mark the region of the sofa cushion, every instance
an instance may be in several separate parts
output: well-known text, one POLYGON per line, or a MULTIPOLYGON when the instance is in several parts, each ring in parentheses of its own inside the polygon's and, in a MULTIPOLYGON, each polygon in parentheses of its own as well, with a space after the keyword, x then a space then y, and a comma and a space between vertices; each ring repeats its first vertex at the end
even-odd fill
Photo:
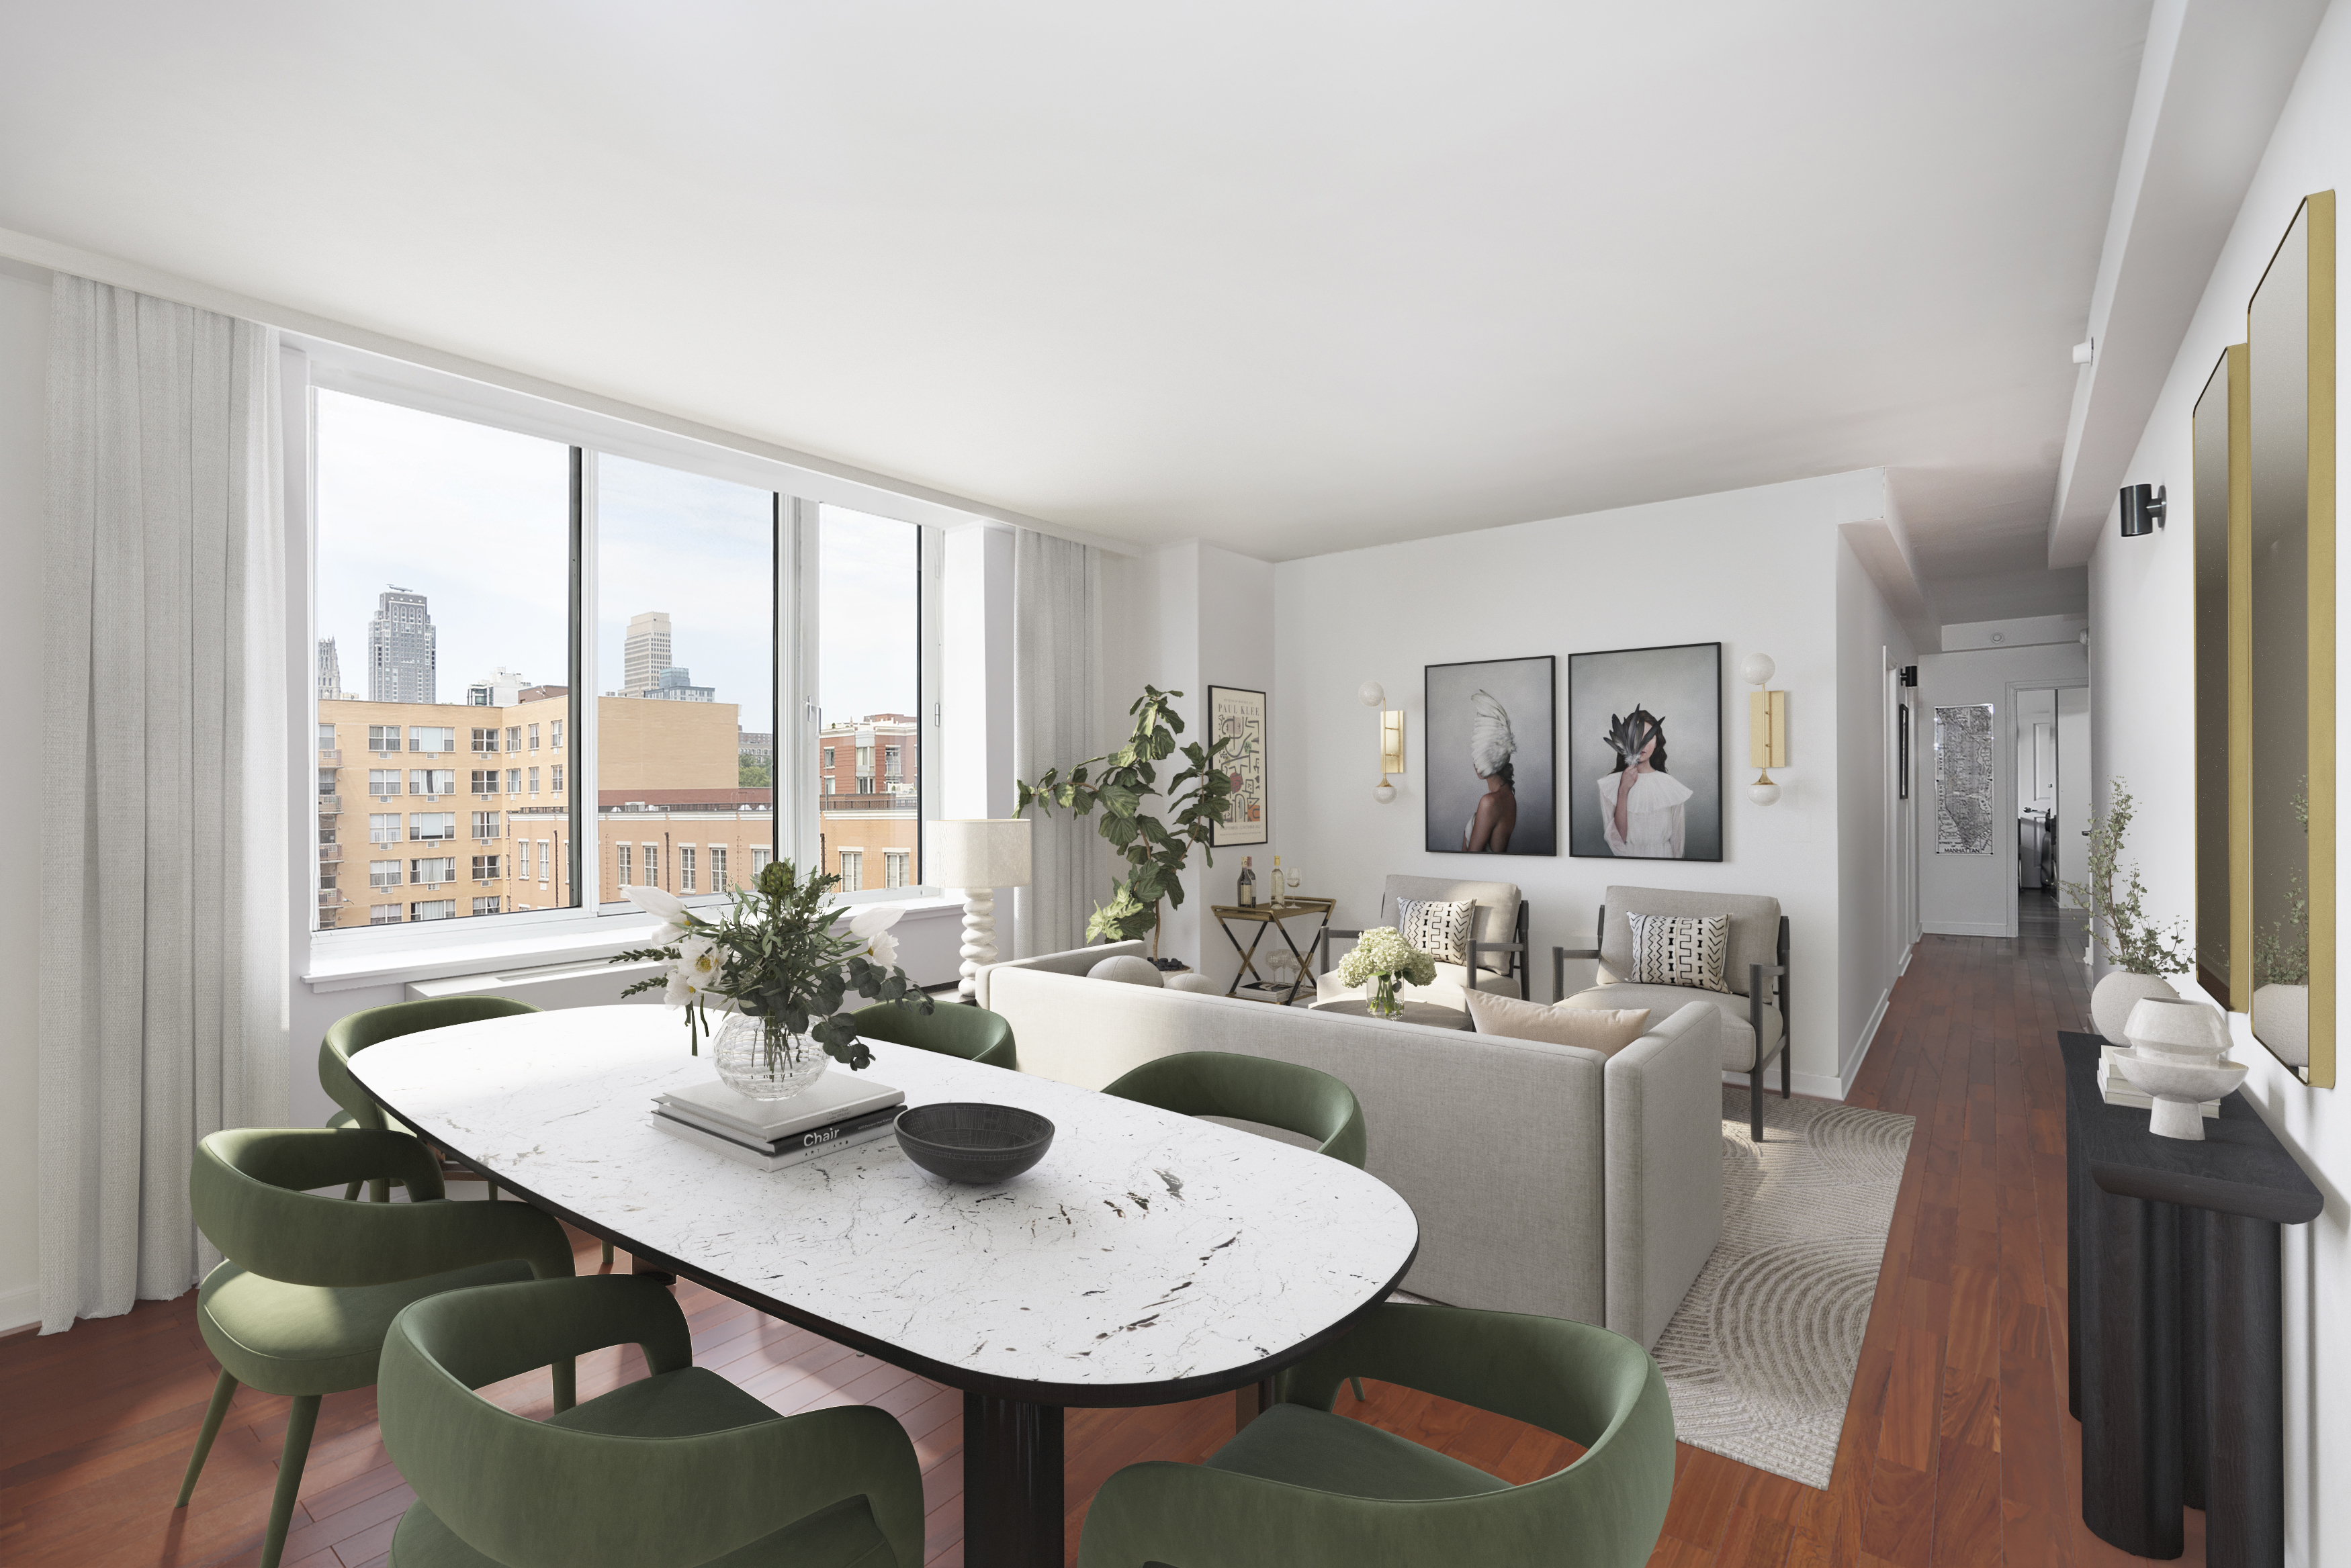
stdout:
POLYGON ((1151 960, 1138 955, 1127 954, 1104 959, 1087 971, 1088 979, 1159 988, 1165 984, 1161 972, 1151 960))
POLYGON ((1478 906, 1474 899, 1439 900, 1400 898, 1396 901, 1396 930, 1407 946, 1430 955, 1441 961, 1467 966, 1468 943, 1472 939, 1478 906))
MULTIPOLYGON (((1379 914, 1381 921, 1392 920, 1400 899, 1454 901, 1473 900, 1478 903, 1477 940, 1506 942, 1513 940, 1521 891, 1515 884, 1392 875, 1384 880, 1379 914)), ((1498 961, 1501 954, 1487 961, 1498 961)))
POLYGON ((1224 989, 1208 976, 1196 971, 1182 971, 1168 974, 1164 977, 1163 983, 1165 989, 1199 994, 1222 995, 1224 989))
POLYGON ((1727 955, 1729 921, 1727 916, 1662 916, 1633 912, 1627 916, 1633 937, 1633 970, 1625 979, 1635 984, 1677 986, 1719 992, 1729 990, 1722 978, 1727 955))
POLYGON ((1750 965, 1776 965, 1780 907, 1775 898, 1612 886, 1605 889, 1600 946, 1602 983, 1629 980, 1634 963, 1628 913, 1676 915, 1728 915, 1730 920, 1729 949, 1723 979, 1732 992, 1743 996, 1749 987, 1750 965))
MULTIPOLYGON (((1568 997, 1559 1006, 1606 1010, 1647 1008, 1661 1020, 1694 1002, 1711 1002, 1721 1013, 1721 1064, 1723 1070, 1745 1073, 1755 1067, 1755 1046, 1747 998, 1726 992, 1711 992, 1679 987, 1614 983, 1593 987, 1568 997)), ((1783 1029, 1779 1010, 1767 1002, 1761 1010, 1767 1043, 1777 1044, 1783 1029)))
POLYGON ((1609 1056, 1637 1040, 1646 1030, 1651 1012, 1649 1009, 1616 1010, 1558 1007, 1479 992, 1464 993, 1464 1001, 1478 1033, 1583 1047, 1609 1056))

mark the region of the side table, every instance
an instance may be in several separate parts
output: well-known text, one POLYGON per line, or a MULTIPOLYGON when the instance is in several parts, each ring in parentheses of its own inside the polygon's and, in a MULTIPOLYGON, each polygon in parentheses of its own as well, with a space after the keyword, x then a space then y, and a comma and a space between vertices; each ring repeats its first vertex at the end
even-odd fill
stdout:
POLYGON ((2095 1081, 2102 1043, 2095 1034, 2059 1033, 2066 1085, 2069 1407, 2082 1423, 2083 1519, 2100 1539, 2141 1557, 2177 1558, 2183 1551, 2182 1507, 2207 1511, 2207 1561, 2216 1568, 2280 1568, 2283 1562, 2283 1386, 2279 1226, 2306 1222, 2319 1215, 2323 1196, 2240 1093, 2225 1097, 2202 1142, 2158 1137, 2148 1131, 2147 1110, 2106 1105, 2095 1081))
POLYGON ((1337 900, 1329 898, 1290 897, 1277 904, 1211 906, 1211 911, 1241 958, 1240 967, 1226 994, 1290 1006, 1302 993, 1311 992, 1314 983, 1312 966, 1306 954, 1313 950, 1321 929, 1327 926, 1337 900), (1298 964, 1297 979, 1286 986, 1267 982, 1254 966, 1253 959, 1268 929, 1276 930, 1298 964), (1303 952, 1288 932, 1286 921, 1311 917, 1319 922, 1310 933, 1303 952), (1236 922, 1257 926, 1251 940, 1245 949, 1233 928, 1236 922))

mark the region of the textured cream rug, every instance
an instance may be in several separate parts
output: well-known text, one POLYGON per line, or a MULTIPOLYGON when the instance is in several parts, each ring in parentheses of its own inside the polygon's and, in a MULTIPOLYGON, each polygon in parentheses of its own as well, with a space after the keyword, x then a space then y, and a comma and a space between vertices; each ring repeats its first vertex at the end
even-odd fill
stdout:
POLYGON ((1723 1092, 1723 1227, 1719 1245, 1655 1347, 1681 1440, 1819 1489, 1827 1487, 1886 1247, 1914 1117, 1823 1102, 1765 1096, 1766 1139, 1760 1148, 1750 1139, 1748 1092, 1726 1085, 1723 1092))

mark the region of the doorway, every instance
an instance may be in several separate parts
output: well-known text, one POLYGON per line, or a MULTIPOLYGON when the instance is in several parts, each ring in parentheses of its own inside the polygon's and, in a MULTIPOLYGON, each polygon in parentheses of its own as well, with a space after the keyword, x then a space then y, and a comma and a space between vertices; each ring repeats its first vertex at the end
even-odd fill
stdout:
POLYGON ((2063 924, 2063 883, 2082 881, 2086 876, 2086 845, 2093 772, 2090 756, 2089 691, 2085 682, 2014 683, 2008 688, 2015 821, 2009 929, 2012 936, 2028 928, 2053 931, 2063 924))

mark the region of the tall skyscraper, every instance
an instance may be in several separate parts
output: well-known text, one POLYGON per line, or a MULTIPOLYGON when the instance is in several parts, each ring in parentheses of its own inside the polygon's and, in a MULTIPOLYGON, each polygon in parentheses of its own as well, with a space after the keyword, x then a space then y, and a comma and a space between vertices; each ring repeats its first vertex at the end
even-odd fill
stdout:
POLYGON ((336 638, 329 637, 319 639, 316 675, 318 698, 324 700, 338 700, 342 694, 338 649, 336 638))
POLYGON ((426 596, 392 586, 380 596, 380 607, 369 626, 369 697, 371 701, 437 702, 437 661, 436 633, 428 611, 426 596))
POLYGON ((660 689, 662 673, 673 666, 671 616, 666 612, 645 612, 631 617, 624 643, 622 694, 633 696, 652 695, 660 689))

